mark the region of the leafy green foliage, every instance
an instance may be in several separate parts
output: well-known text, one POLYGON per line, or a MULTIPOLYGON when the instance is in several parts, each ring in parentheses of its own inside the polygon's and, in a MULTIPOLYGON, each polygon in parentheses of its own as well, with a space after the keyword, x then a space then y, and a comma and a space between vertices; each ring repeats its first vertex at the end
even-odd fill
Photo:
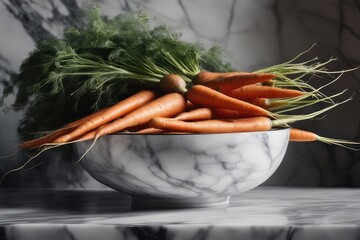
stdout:
POLYGON ((64 39, 48 39, 37 43, 36 48, 21 65, 19 74, 13 76, 4 91, 4 98, 16 91, 16 99, 12 109, 16 111, 27 108, 19 129, 23 139, 34 138, 28 133, 54 129, 68 122, 88 114, 100 108, 111 105, 126 97, 141 88, 156 88, 158 83, 163 76, 170 73, 181 75, 187 81, 188 87, 192 85, 191 78, 203 69, 215 71, 227 71, 232 70, 229 63, 224 63, 218 48, 206 49, 199 44, 192 44, 180 40, 180 35, 173 33, 164 24, 159 24, 157 20, 143 12, 123 14, 111 19, 100 16, 99 9, 95 8, 87 14, 88 22, 82 29, 71 27, 64 30, 64 39), (150 28, 150 21, 157 23, 156 27, 150 28))

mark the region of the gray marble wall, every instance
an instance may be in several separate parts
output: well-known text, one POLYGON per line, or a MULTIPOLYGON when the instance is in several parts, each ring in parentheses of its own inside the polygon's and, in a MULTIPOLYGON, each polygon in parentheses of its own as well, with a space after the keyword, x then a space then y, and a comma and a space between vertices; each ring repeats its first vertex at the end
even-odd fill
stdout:
MULTIPOLYGON (((309 53, 309 58, 317 56, 323 61, 334 55, 339 60, 330 67, 334 69, 343 69, 358 66, 360 62, 360 2, 356 0, 180 0, 103 0, 95 1, 73 0, 0 0, 0 80, 7 79, 11 73, 16 73, 21 62, 34 47, 35 41, 53 36, 60 37, 65 26, 72 25, 81 25, 82 21, 79 10, 88 8, 95 2, 101 6, 105 15, 112 17, 122 12, 147 10, 176 31, 181 33, 184 40, 194 42, 198 41, 207 46, 220 45, 237 68, 249 71, 282 62, 293 57, 316 42, 318 46, 309 53)), ((328 187, 360 187, 360 156, 358 152, 319 143, 291 143, 283 162, 277 171, 264 185, 312 186, 328 187)), ((6 180, 2 186, 32 187, 36 186, 49 187, 59 186, 64 187, 94 187, 101 186, 85 174, 79 164, 75 165, 60 158, 56 152, 50 152, 41 159, 50 161, 33 169, 12 174, 6 180)), ((297 125, 330 137, 360 140, 360 120, 359 99, 360 70, 342 75, 342 79, 329 88, 329 93, 348 88, 350 95, 354 93, 354 100, 328 113, 325 119, 297 125)), ((0 155, 9 154, 18 141, 16 129, 22 113, 11 112, 6 114, 2 112, 0 116, 0 155)), ((16 166, 27 158, 23 152, 9 159, 0 159, 0 168, 2 172, 16 166)), ((11 104, 14 99, 8 96, 6 103, 11 104)))

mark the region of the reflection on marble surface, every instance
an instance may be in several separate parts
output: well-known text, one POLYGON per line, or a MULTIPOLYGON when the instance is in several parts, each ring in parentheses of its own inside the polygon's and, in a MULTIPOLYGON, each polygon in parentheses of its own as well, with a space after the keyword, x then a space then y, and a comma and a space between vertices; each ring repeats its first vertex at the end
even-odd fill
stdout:
MULTIPOLYGON (((316 42, 317 46, 308 57, 318 56, 322 61, 333 55, 340 60, 332 65, 333 69, 345 69, 360 65, 360 30, 359 26, 360 16, 358 0, 335 0, 331 1, 321 0, 229 0, 219 1, 215 0, 203 1, 181 0, 177 1, 167 0, 113 0, 105 1, 93 0, 102 7, 105 15, 112 17, 122 12, 146 10, 155 15, 177 32, 183 32, 182 38, 187 41, 202 43, 207 46, 215 44, 221 46, 235 66, 242 70, 252 70, 288 60, 316 42)), ((35 41, 49 37, 61 37, 62 28, 69 25, 80 25, 84 22, 78 12, 90 6, 90 2, 83 0, 34 0, 6 0, 0 2, 0 28, 4 34, 0 34, 0 78, 7 79, 11 73, 17 72, 20 63, 34 47, 35 41)), ((360 187, 360 153, 322 144, 291 144, 283 162, 278 170, 264 185, 318 186, 333 187, 360 187)), ((315 131, 325 136, 355 140, 360 140, 360 111, 353 111, 359 107, 360 70, 351 73, 347 73, 336 83, 329 88, 329 94, 348 88, 349 95, 354 92, 354 100, 332 111, 321 121, 312 121, 308 124, 302 123, 296 126, 315 131), (337 124, 343 121, 347 124, 337 124)), ((65 186, 90 187, 99 186, 87 175, 83 175, 80 169, 75 169, 54 154, 40 159, 39 162, 51 158, 51 162, 27 173, 9 179, 8 186, 65 186), (55 169, 57 174, 48 174, 55 169)), ((22 113, 11 113, 7 115, 0 113, 0 138, 1 142, 0 155, 6 155, 18 141, 16 131, 22 113)), ((11 104, 14 98, 5 99, 7 104, 11 104)), ((24 161, 24 156, 18 156, 18 162, 24 161)), ((3 163, 0 167, 0 172, 6 167, 3 163)), ((14 159, 7 164, 12 168, 14 159)))
POLYGON ((96 144, 87 152, 92 145, 93 141, 74 143, 80 158, 86 152, 82 164, 91 175, 102 183, 117 190, 134 196, 134 203, 165 207, 172 206, 214 206, 218 204, 226 204, 229 195, 246 191, 260 185, 272 175, 280 164, 286 151, 289 137, 289 129, 278 129, 278 130, 244 133, 207 134, 155 135, 145 135, 123 134, 106 136, 97 140, 96 144))
POLYGON ((3 233, 3 239, 45 239, 50 236, 54 239, 97 239, 101 236, 107 239, 217 239, 226 237, 226 239, 317 239, 358 239, 360 223, 360 190, 342 189, 328 189, 284 188, 265 187, 252 190, 242 194, 234 195, 230 202, 230 206, 218 208, 202 208, 175 210, 130 211, 130 199, 125 195, 109 190, 91 191, 75 190, 71 191, 51 190, 4 190, 0 202, 0 240, 3 233))

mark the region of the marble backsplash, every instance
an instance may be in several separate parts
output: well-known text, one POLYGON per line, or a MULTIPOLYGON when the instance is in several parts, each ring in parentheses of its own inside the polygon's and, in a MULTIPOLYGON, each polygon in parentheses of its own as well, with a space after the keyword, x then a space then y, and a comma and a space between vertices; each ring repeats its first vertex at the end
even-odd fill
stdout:
MULTIPOLYGON (((176 31, 181 33, 184 40, 192 42, 199 42, 207 46, 218 45, 222 47, 228 58, 239 69, 249 71, 276 64, 290 59, 317 42, 317 46, 308 54, 308 59, 317 56, 323 61, 333 56, 339 59, 330 68, 335 69, 346 69, 360 66, 360 2, 356 0, 224 0, 106 0, 91 1, 80 0, 0 0, 0 80, 7 79, 11 73, 16 73, 21 62, 34 47, 36 41, 53 36, 61 37, 63 28, 70 25, 81 25, 83 20, 79 12, 90 7, 95 3, 100 5, 104 14, 111 17, 124 12, 146 10, 176 31)), ((290 143, 284 159, 278 170, 264 185, 308 186, 331 187, 360 187, 360 153, 353 151, 320 143, 290 143)), ((321 135, 360 141, 360 69, 343 75, 341 79, 329 88, 329 94, 348 88, 347 97, 353 94, 353 100, 329 112, 325 119, 298 124, 297 126, 316 131, 321 135)), ((60 158, 56 152, 49 152, 42 157, 48 162, 28 171, 11 174, 7 177, 2 186, 29 187, 94 187, 101 186, 85 173, 80 165, 75 165, 60 158)), ((12 151, 18 140, 16 130, 23 113, 0 113, 0 155, 4 155, 12 151)), ((0 172, 17 166, 27 158, 22 152, 8 160, 1 160, 0 172)), ((14 99, 8 96, 6 103, 11 104, 14 99)))

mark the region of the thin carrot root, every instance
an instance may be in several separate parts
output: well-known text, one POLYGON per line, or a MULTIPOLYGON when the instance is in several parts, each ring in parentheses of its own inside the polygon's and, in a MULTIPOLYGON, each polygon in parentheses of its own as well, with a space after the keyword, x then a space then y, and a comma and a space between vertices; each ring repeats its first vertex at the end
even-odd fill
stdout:
POLYGON ((69 133, 74 130, 77 126, 70 126, 72 127, 67 127, 61 128, 43 137, 42 137, 32 140, 24 142, 21 144, 21 148, 26 149, 30 149, 38 147, 43 145, 44 144, 52 142, 56 139, 69 133))
POLYGON ((45 151, 54 148, 58 146, 49 146, 47 147, 43 147, 43 149, 41 150, 33 156, 28 159, 25 163, 18 167, 10 170, 3 174, 0 179, 0 185, 1 185, 5 178, 5 177, 14 172, 20 171, 21 170, 25 168, 30 162, 41 154, 45 151))
POLYGON ((12 157, 18 154, 21 149, 21 146, 19 146, 21 145, 17 146, 11 151, 10 152, 10 153, 4 156, 0 156, 0 159, 7 159, 12 157))

